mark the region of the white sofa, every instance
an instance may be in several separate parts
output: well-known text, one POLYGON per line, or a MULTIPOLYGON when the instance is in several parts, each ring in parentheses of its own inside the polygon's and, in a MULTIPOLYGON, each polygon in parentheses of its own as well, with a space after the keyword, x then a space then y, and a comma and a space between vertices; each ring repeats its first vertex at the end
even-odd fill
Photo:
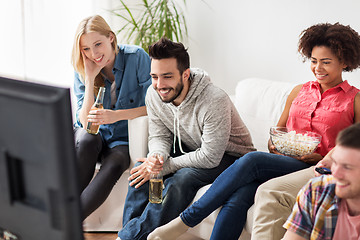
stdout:
MULTIPOLYGON (((267 151, 267 144, 269 137, 269 127, 276 125, 286 101, 288 95, 295 85, 287 82, 277 82, 263 79, 253 78, 248 78, 238 82, 235 95, 231 97, 240 115, 250 132, 255 146, 260 151, 267 151)), ((85 220, 84 225, 84 231, 118 231, 121 227, 122 215, 122 211, 127 190, 129 172, 127 170, 123 175, 104 204, 85 220)), ((147 150, 147 117, 141 117, 129 121, 129 136, 130 156, 133 165, 137 158, 146 156, 147 150)), ((209 239, 217 215, 220 209, 217 209, 199 225, 189 230, 189 237, 181 239, 209 239)), ((250 208, 246 225, 242 234, 239 239, 244 240, 250 239, 252 224, 252 208, 250 208)), ((194 200, 198 199, 211 185, 207 185, 199 190, 194 200)))

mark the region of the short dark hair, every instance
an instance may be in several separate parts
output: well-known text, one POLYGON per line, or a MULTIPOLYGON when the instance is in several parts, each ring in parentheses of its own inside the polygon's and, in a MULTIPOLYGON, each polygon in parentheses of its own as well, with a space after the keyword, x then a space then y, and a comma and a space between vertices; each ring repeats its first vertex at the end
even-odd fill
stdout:
POLYGON ((352 71, 360 66, 360 37, 358 33, 353 29, 349 26, 347 26, 337 23, 333 24, 327 23, 320 23, 312 26, 306 29, 300 34, 300 38, 298 46, 298 51, 304 56, 304 60, 309 58, 310 60, 312 51, 315 46, 325 46, 331 49, 332 53, 343 63, 348 66, 343 71, 352 71))
POLYGON ((181 75, 186 69, 190 68, 190 62, 189 55, 183 44, 179 42, 174 42, 170 40, 165 37, 162 37, 159 41, 149 46, 149 56, 153 59, 159 60, 162 59, 171 58, 175 58, 177 61, 177 67, 181 75))
POLYGON ((336 140, 337 145, 338 145, 346 147, 360 149, 360 123, 356 123, 352 125, 339 132, 339 133, 336 140))

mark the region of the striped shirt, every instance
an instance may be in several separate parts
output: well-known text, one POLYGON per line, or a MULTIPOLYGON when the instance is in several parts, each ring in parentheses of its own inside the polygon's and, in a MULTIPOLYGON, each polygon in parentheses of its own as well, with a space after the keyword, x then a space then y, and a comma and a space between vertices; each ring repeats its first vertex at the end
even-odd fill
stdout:
POLYGON ((307 239, 315 240, 318 239, 332 239, 334 233, 338 215, 338 211, 340 200, 335 194, 335 179, 330 175, 323 175, 319 177, 311 179, 300 191, 297 197, 296 203, 290 216, 284 225, 285 228, 307 239))

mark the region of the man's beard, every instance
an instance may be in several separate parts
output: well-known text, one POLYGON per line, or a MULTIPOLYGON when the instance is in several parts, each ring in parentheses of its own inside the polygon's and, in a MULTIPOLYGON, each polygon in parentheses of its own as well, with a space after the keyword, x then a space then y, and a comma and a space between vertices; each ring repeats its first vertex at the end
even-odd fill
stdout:
MULTIPOLYGON (((173 102, 181 93, 183 89, 184 85, 182 79, 181 82, 179 82, 175 88, 176 89, 172 88, 169 90, 174 92, 174 96, 169 99, 163 99, 161 95, 158 92, 158 94, 160 98, 163 102, 168 103, 173 102)), ((157 88, 156 90, 158 90, 157 88)))

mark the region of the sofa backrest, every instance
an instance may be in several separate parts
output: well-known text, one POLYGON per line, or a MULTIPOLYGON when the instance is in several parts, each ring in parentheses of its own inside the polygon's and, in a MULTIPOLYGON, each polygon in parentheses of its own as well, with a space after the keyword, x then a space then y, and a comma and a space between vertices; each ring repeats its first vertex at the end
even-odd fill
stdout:
POLYGON ((137 161, 138 158, 144 158, 147 156, 148 150, 148 116, 142 116, 133 119, 129 119, 128 122, 129 147, 130 163, 130 169, 132 168, 137 161))
POLYGON ((251 134, 254 145, 260 151, 268 151, 267 146, 269 138, 269 128, 276 125, 284 108, 286 100, 290 92, 297 84, 286 82, 279 82, 256 78, 248 78, 238 82, 235 95, 234 103, 241 117, 251 134))

